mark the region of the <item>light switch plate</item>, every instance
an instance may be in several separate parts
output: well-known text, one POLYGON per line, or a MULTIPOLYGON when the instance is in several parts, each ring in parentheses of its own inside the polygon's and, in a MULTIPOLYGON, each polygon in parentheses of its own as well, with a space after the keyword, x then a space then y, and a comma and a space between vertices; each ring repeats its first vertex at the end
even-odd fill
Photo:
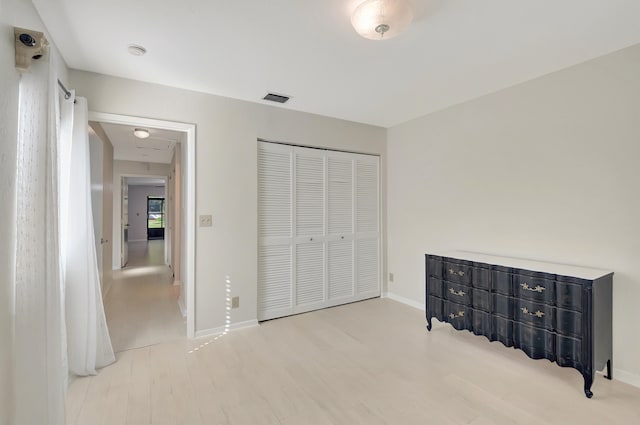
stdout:
POLYGON ((212 225, 212 215, 200 215, 199 218, 199 226, 202 227, 211 227, 212 225))

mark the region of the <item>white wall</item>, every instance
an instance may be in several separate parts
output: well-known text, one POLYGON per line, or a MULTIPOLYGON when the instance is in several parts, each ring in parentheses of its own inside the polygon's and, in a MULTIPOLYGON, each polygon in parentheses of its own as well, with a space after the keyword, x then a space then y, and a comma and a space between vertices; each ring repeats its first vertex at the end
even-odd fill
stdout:
POLYGON ((615 53, 392 128, 388 135, 389 175, 388 268, 395 276, 395 282, 389 284, 389 292, 424 304, 424 254, 436 250, 459 249, 595 267, 614 271, 614 376, 640 386, 640 341, 637 329, 640 317, 637 301, 640 297, 640 175, 638 171, 640 150, 640 44, 615 53))
POLYGON ((152 196, 165 197, 165 187, 129 185, 128 199, 129 225, 129 241, 147 241, 147 197, 152 196))
POLYGON ((108 137, 99 123, 90 122, 91 127, 101 142, 103 153, 102 152, 103 163, 101 166, 103 172, 102 185, 102 191, 103 195, 102 204, 103 209, 102 212, 102 236, 104 239, 102 247, 102 294, 103 300, 110 289, 112 283, 113 243, 112 237, 113 229, 113 163, 113 147, 108 137))
MULTIPOLYGON (((78 71, 73 71, 72 83, 80 95, 88 97, 90 110, 197 124, 196 161, 196 214, 213 214, 213 226, 209 228, 198 228, 196 235, 196 324, 196 331, 202 331, 222 327, 225 323, 225 276, 230 276, 232 283, 232 296, 240 296, 240 308, 232 310, 231 319, 234 323, 255 320, 257 313, 257 138, 297 143, 303 145, 342 149, 381 155, 382 200, 384 206, 386 174, 386 129, 268 106, 161 86, 78 71)), ((383 210, 383 224, 386 217, 383 210)))
MULTIPOLYGON (((113 163, 113 232, 112 236, 113 244, 113 269, 121 269, 120 261, 121 257, 121 217, 122 200, 121 181, 122 176, 141 177, 165 177, 169 175, 169 164, 150 163, 131 161, 115 160, 113 163)), ((92 106, 89 100, 89 109, 95 111, 92 106)))

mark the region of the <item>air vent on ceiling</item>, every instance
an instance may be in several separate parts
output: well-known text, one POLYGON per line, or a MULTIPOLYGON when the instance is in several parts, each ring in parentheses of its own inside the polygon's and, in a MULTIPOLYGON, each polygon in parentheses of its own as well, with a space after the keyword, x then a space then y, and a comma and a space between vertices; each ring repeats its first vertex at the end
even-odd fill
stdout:
POLYGON ((272 101, 274 102, 281 103, 285 103, 291 98, 288 96, 275 94, 273 93, 269 93, 262 98, 265 100, 272 101))

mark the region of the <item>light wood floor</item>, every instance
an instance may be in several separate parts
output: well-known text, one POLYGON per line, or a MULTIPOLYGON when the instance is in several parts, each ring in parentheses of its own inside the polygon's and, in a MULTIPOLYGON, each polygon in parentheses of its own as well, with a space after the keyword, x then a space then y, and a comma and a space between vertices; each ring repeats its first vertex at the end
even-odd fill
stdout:
POLYGON ((68 393, 68 424, 87 425, 145 424, 230 425, 292 425, 471 424, 476 425, 505 424, 542 425, 559 424, 627 425, 640 423, 640 389, 598 376, 593 386, 594 398, 589 400, 584 395, 582 377, 574 370, 561 368, 545 360, 533 361, 521 352, 463 331, 459 332, 446 325, 435 324, 432 332, 426 333, 423 312, 387 299, 367 301, 267 322, 257 326, 231 332, 217 339, 181 340, 119 353, 117 363, 101 371, 98 376, 75 380, 68 393))
POLYGON ((182 338, 186 335, 186 326, 177 304, 176 291, 180 289, 173 286, 173 280, 169 267, 164 264, 164 241, 157 240, 145 242, 129 242, 129 259, 126 267, 113 273, 113 283, 104 301, 106 316, 114 351, 118 352, 182 338))

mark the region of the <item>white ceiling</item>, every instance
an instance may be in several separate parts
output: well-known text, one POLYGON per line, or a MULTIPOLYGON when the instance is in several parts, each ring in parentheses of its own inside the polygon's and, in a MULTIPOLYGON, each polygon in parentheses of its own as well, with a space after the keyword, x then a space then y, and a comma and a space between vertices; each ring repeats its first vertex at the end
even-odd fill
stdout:
POLYGON ((171 163, 175 145, 180 142, 183 134, 175 131, 148 128, 150 135, 147 139, 140 139, 134 136, 133 132, 136 127, 125 125, 106 123, 100 123, 112 144, 114 148, 114 160, 125 160, 142 162, 161 163, 171 163))
POLYGON ((73 68, 183 88, 257 102, 269 91, 290 95, 292 99, 283 107, 387 127, 584 61, 640 42, 640 0, 414 0, 415 21, 404 34, 386 41, 372 41, 359 37, 351 27, 350 14, 362 0, 135 0, 32 0, 68 65, 73 68), (143 58, 127 54, 127 44, 143 44, 149 51, 143 58))

